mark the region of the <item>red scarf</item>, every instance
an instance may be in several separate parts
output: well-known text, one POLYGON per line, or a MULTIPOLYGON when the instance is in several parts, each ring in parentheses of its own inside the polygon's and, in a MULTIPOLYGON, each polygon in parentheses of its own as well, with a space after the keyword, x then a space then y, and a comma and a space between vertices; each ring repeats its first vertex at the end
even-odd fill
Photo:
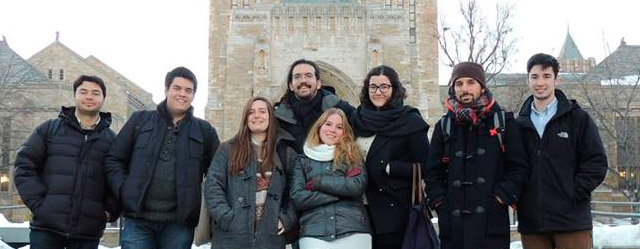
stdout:
POLYGON ((459 102, 454 96, 450 96, 445 103, 447 110, 453 113, 458 123, 469 123, 475 126, 479 124, 481 119, 491 114, 493 105, 495 104, 495 100, 493 99, 492 94, 488 91, 487 91, 473 102, 469 104, 463 104, 459 102))

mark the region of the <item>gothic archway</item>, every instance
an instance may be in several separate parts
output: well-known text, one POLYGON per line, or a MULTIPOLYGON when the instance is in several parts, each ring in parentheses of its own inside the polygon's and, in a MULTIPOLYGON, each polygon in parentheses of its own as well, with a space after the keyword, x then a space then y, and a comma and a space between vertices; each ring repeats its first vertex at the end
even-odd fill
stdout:
POLYGON ((352 106, 356 107, 360 104, 359 99, 359 93, 360 89, 351 79, 351 78, 339 69, 325 62, 321 61, 317 61, 318 66, 320 69, 320 79, 323 86, 329 86, 334 88, 337 96, 344 100, 348 101, 352 106))

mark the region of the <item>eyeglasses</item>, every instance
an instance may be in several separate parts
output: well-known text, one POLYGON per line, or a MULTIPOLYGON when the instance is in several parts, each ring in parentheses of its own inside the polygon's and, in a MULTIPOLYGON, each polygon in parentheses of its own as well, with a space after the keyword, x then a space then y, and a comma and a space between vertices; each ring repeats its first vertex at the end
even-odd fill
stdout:
POLYGON ((370 84, 368 89, 370 93, 374 93, 379 89, 381 93, 385 93, 389 91, 392 87, 392 85, 388 84, 382 84, 378 86, 376 85, 370 84))

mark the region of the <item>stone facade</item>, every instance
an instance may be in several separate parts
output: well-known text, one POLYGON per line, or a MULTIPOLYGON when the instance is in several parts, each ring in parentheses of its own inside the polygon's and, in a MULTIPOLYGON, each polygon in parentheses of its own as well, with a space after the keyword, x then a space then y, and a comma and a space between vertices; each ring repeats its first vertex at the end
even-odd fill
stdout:
POLYGON ((205 113, 206 119, 212 123, 225 140, 237 133, 243 103, 251 96, 264 96, 275 102, 284 94, 289 65, 297 59, 304 58, 316 61, 320 67, 322 84, 334 87, 338 95, 355 106, 359 105, 358 96, 366 73, 373 67, 384 64, 396 68, 408 92, 407 104, 417 107, 430 124, 441 115, 441 106, 438 100, 438 50, 436 36, 437 0, 367 0, 300 1, 292 0, 242 0, 222 1, 210 0, 209 77, 209 98, 205 113))
MULTIPOLYGON (((111 128, 117 133, 131 113, 137 110, 155 108, 151 93, 147 92, 93 56, 83 58, 57 40, 27 60, 21 59, 9 46, 5 38, 0 43, 0 94, 2 98, 0 105, 0 146, 2 150, 0 164, 0 175, 4 177, 8 176, 9 182, 0 184, 0 192, 7 191, 10 198, 3 198, 0 202, 4 205, 19 204, 21 201, 11 181, 16 151, 36 127, 45 120, 57 117, 61 106, 74 106, 72 84, 81 74, 94 75, 100 77, 105 81, 107 92, 106 101, 102 111, 111 112, 113 121, 111 128)), ((16 221, 28 219, 29 215, 28 210, 18 210, 6 215, 16 221)))

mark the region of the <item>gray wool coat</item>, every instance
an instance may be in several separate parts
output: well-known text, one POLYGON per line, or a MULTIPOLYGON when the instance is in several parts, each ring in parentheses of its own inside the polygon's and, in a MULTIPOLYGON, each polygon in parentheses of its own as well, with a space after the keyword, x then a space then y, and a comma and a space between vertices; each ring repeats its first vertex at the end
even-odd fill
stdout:
MULTIPOLYGON (((274 160, 275 164, 268 191, 263 218, 256 224, 255 220, 256 210, 256 185, 257 161, 252 160, 245 170, 238 175, 231 174, 228 165, 231 149, 231 144, 228 140, 220 146, 211 163, 205 184, 205 200, 212 219, 212 249, 221 249, 249 248, 272 249, 285 249, 285 238, 281 235, 277 235, 278 220, 282 221, 286 231, 292 228, 297 222, 295 210, 288 198, 287 176, 288 172, 284 165, 293 165, 296 155, 295 151, 289 147, 286 148, 288 161, 283 165, 274 150, 274 160)), ((280 132, 276 143, 280 143, 284 140, 294 140, 290 134, 280 132)))

